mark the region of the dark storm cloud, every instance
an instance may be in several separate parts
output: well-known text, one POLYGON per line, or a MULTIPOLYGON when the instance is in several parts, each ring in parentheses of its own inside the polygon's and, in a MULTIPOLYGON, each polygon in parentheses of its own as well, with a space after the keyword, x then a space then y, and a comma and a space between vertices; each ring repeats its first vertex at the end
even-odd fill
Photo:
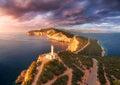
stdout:
POLYGON ((120 11, 120 0, 0 0, 0 8, 1 12, 2 12, 8 15, 14 16, 15 18, 20 19, 22 18, 24 20, 32 19, 36 16, 41 14, 45 16, 50 12, 52 13, 50 14, 48 19, 50 22, 50 20, 59 24, 78 24, 93 21, 97 19, 99 19, 105 16, 110 15, 111 12, 115 13, 119 11, 120 11))
POLYGON ((63 0, 0 0, 0 7, 2 11, 8 14, 10 14, 17 17, 21 16, 27 13, 33 13, 40 12, 40 13, 54 10, 58 9, 62 4, 63 0))

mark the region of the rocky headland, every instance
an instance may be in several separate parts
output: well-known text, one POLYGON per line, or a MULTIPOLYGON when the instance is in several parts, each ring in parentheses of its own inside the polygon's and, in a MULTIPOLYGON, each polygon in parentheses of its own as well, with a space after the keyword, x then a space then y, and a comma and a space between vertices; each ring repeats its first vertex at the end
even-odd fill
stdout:
MULTIPOLYGON (((27 31, 27 35, 34 36, 45 36, 50 39, 55 40, 59 42, 63 42, 68 43, 68 46, 66 50, 67 51, 63 51, 55 53, 56 58, 51 60, 51 59, 48 58, 49 53, 43 54, 38 57, 37 61, 35 61, 30 65, 28 69, 21 72, 20 77, 19 75, 15 83, 19 83, 22 85, 85 85, 89 84, 93 85, 100 85, 98 84, 104 85, 102 84, 106 85, 109 83, 115 83, 110 81, 112 78, 105 75, 109 75, 106 70, 105 68, 109 69, 107 68, 110 66, 106 67, 106 65, 109 65, 105 62, 106 60, 106 59, 104 60, 105 57, 100 58, 102 57, 100 56, 104 56, 103 47, 101 47, 98 41, 93 39, 90 39, 83 37, 71 34, 61 30, 55 29, 50 28, 50 29, 33 30, 28 32, 27 31)), ((119 81, 119 77, 115 77, 118 78, 118 80, 117 80, 114 82, 119 81)))
POLYGON ((88 40, 88 38, 82 37, 75 35, 69 33, 61 30, 51 28, 49 29, 44 29, 38 30, 34 30, 27 32, 27 35, 36 36, 45 36, 50 39, 56 40, 56 41, 68 43, 68 48, 66 49, 72 52, 74 52, 82 48, 87 44, 88 40))

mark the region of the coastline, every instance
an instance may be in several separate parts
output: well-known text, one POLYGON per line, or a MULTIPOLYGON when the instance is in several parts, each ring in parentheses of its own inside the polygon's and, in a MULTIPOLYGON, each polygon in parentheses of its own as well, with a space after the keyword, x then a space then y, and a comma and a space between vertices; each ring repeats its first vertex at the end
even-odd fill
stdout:
MULTIPOLYGON (((54 43, 54 40, 57 45, 58 42, 62 43, 60 42, 64 43, 62 42, 69 44, 67 45, 72 47, 70 48, 74 48, 74 47, 79 45, 80 42, 80 46, 82 42, 83 44, 83 40, 85 44, 86 38, 84 38, 77 36, 73 36, 72 38, 67 37, 64 37, 65 34, 59 35, 59 36, 55 34, 54 35, 54 37, 50 37, 53 36, 53 35, 51 35, 47 36, 47 40, 48 38, 51 42, 52 44, 52 40, 54 43), (72 42, 68 42, 67 41, 69 41, 70 38, 70 40, 71 41, 71 39, 73 39, 72 44, 70 43, 72 42), (65 39, 67 39, 69 40, 66 41, 65 39), (62 36, 62 40, 61 38, 62 36)), ((33 72, 34 71, 34 68, 32 70, 30 69, 33 67, 32 65, 34 64, 31 64, 27 70, 26 74, 24 76, 20 76, 23 74, 21 73, 19 77, 18 75, 18 80, 17 78, 16 83, 20 83, 19 82, 23 84, 25 84, 27 82, 31 81, 31 80, 29 80, 29 74, 31 74, 31 73, 28 72, 33 72), (28 71, 30 70, 31 70, 32 71, 28 71)), ((99 47, 99 54, 98 57, 99 55, 103 57, 105 56, 105 50, 101 44, 100 44, 99 40, 94 40, 93 44, 95 42, 95 44, 97 44, 98 49, 99 47)), ((32 79, 32 83, 34 85, 36 84, 39 78, 40 73, 41 75, 42 70, 39 70, 39 74, 38 72, 37 75, 38 76, 31 78, 32 79)), ((76 51, 76 54, 80 51, 87 47, 90 43, 90 39, 88 37, 88 40, 86 41, 88 41, 86 45, 83 46, 80 50, 76 51)), ((39 69, 44 69, 42 68, 43 66, 43 64, 42 63, 42 67, 39 69)), ((92 44, 94 45, 92 45, 93 47, 97 45, 92 44)), ((35 61, 35 65, 33 66, 35 66, 37 65, 35 61)), ((36 66, 35 68, 36 69, 37 68, 36 66)), ((41 57, 40 60, 41 62, 41 57)), ((35 73, 34 75, 36 75, 35 73)), ((95 50, 96 52, 96 49, 95 50)), ((33 75, 33 73, 32 74, 33 75)))
POLYGON ((100 46, 102 50, 101 55, 103 57, 104 57, 106 53, 104 48, 100 43, 98 39, 97 42, 100 46))

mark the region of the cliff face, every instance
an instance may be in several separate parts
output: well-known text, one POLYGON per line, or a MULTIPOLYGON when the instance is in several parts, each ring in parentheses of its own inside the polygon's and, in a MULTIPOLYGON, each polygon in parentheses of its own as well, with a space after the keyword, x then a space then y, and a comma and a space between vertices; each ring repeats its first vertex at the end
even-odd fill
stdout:
POLYGON ((44 29, 40 30, 35 30, 27 32, 27 35, 34 35, 39 36, 44 35, 51 39, 55 40, 69 43, 67 50, 71 51, 72 52, 76 51, 76 50, 80 49, 86 44, 87 40, 85 38, 81 38, 77 36, 74 35, 74 36, 66 32, 60 30, 54 29, 47 29, 43 30, 44 29))
POLYGON ((22 83, 24 81, 26 73, 26 69, 25 71, 24 69, 18 77, 16 81, 16 83, 22 83))
POLYGON ((57 32, 53 30, 49 30, 48 32, 47 30, 47 37, 51 39, 57 40, 57 41, 70 42, 71 38, 69 38, 64 34, 61 32, 57 32))
POLYGON ((40 31, 42 30, 33 30, 26 33, 26 34, 30 36, 34 36, 32 35, 36 36, 40 36, 46 34, 43 32, 40 31))
POLYGON ((33 79, 36 73, 36 62, 34 60, 27 70, 25 75, 24 80, 21 85, 31 85, 31 84, 33 81, 33 79))
POLYGON ((44 31, 42 30, 33 30, 26 33, 28 35, 33 36, 31 35, 38 36, 44 35, 51 39, 64 42, 70 42, 71 38, 70 38, 60 31, 59 31, 55 29, 49 29, 44 31))
POLYGON ((74 52, 78 50, 83 48, 87 43, 87 41, 88 43, 87 38, 82 37, 78 36, 75 35, 71 40, 70 44, 68 46, 68 50, 72 52, 74 52))
POLYGON ((73 52, 77 50, 79 45, 79 41, 77 39, 75 35, 71 40, 70 45, 69 43, 68 50, 72 52, 73 52))

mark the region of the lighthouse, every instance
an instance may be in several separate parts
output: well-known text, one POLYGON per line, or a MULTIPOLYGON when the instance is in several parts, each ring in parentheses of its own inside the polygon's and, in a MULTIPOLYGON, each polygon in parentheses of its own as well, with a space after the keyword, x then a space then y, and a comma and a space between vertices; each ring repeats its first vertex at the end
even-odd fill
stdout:
POLYGON ((55 46, 51 45, 51 52, 45 56, 47 57, 45 58, 52 60, 52 59, 56 59, 56 54, 54 52, 54 47, 55 46))
POLYGON ((51 45, 51 56, 55 55, 54 54, 54 47, 55 46, 51 45))
POLYGON ((56 57, 54 51, 54 47, 55 46, 51 45, 51 55, 50 53, 51 59, 56 59, 56 57))

